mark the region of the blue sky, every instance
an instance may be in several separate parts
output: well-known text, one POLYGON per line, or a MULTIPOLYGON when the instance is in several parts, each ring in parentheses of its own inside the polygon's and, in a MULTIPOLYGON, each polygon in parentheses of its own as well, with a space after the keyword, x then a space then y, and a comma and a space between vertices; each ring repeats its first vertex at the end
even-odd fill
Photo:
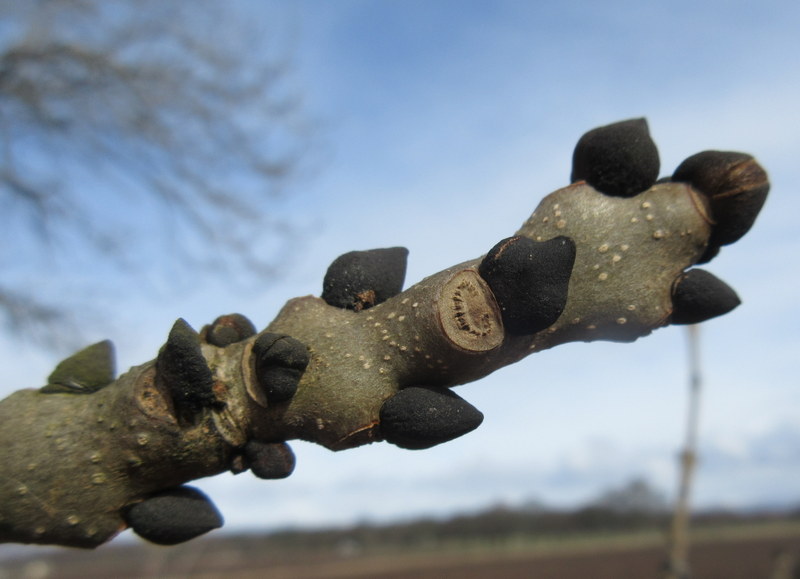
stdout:
MULTIPOLYGON (((295 80, 321 130, 312 174, 298 182, 291 198, 277 208, 303 231, 295 265, 270 286, 244 295, 219 283, 153 302, 134 295, 114 298, 116 332, 110 336, 117 344, 121 369, 154 357, 175 318, 183 317, 198 328, 223 312, 241 311, 263 328, 287 298, 319 292, 327 264, 346 250, 403 245, 410 249, 407 285, 452 264, 479 256, 518 228, 544 195, 568 183, 572 150, 580 135, 594 126, 645 115, 661 152, 662 174, 669 174, 685 157, 705 149, 741 150, 754 154, 770 173, 773 191, 752 232, 705 267, 737 289, 744 304, 733 313, 704 325, 701 334, 705 378, 700 429, 701 453, 693 503, 701 506, 800 501, 800 411, 796 357, 800 350, 796 218, 800 213, 796 169, 800 152, 800 39, 800 6, 795 2, 631 2, 305 1, 259 3, 254 0, 238 3, 268 34, 274 30, 295 55, 295 80)), ((639 475, 671 494, 677 480, 676 457, 683 440, 687 388, 686 335, 681 328, 667 328, 633 344, 572 344, 536 355, 457 391, 487 415, 481 428, 464 438, 423 452, 405 451, 383 444, 338 453, 296 442, 297 471, 285 481, 265 482, 246 474, 199 481, 223 511, 230 530, 388 520, 536 499, 558 505, 576 504, 639 475)), ((45 354, 21 349, 5 339, 4 392, 40 385, 55 361, 45 354)))

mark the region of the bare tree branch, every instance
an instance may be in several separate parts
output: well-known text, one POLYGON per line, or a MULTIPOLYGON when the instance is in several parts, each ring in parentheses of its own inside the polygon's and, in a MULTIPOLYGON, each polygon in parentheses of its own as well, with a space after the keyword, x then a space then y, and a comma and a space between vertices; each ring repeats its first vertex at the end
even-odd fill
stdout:
MULTIPOLYGON (((181 267, 224 266, 230 271, 244 268, 258 276, 270 271, 275 257, 258 244, 259 233, 280 220, 270 212, 287 183, 301 170, 313 133, 296 90, 292 87, 290 58, 270 48, 262 37, 221 5, 204 2, 184 4, 152 2, 48 0, 25 3, 0 2, 11 32, 0 46, 0 197, 8 226, 20 230, 21 243, 90 251, 99 258, 129 268, 136 252, 119 232, 159 238, 181 267), (102 209, 111 202, 127 208, 116 215, 102 209), (150 219, 160 209, 168 218, 150 219)), ((73 251, 60 251, 55 263, 65 262, 73 251)))
POLYGON ((59 364, 42 390, 20 390, 0 403, 0 438, 6 450, 0 458, 0 540, 95 547, 128 526, 146 539, 167 545, 187 540, 222 524, 220 515, 204 495, 182 484, 196 478, 249 469, 262 479, 289 476, 295 461, 285 441, 299 438, 339 450, 383 440, 411 450, 427 448, 465 434, 481 424, 482 414, 448 388, 479 378, 538 351, 572 341, 632 341, 670 323, 691 325, 730 311, 740 303, 732 289, 702 269, 687 269, 714 256, 720 245, 734 242, 751 227, 770 188, 765 173, 749 155, 710 151, 689 157, 667 181, 655 183, 659 168, 658 155, 642 119, 602 127, 584 135, 575 149, 572 185, 548 195, 514 235, 497 243, 482 257, 434 274, 402 292, 406 249, 394 248, 348 253, 334 261, 324 278, 322 296, 291 299, 268 327, 259 333, 243 315, 224 315, 198 333, 179 319, 156 358, 115 379, 109 344, 94 345, 59 364))

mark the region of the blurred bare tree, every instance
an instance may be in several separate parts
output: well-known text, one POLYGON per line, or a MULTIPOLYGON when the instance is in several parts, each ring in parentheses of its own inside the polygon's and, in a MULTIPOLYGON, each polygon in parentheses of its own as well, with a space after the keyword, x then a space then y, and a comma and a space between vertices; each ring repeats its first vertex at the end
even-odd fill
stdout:
POLYGON ((40 282, 43 270, 67 271, 89 261, 92 267, 115 267, 114 273, 138 274, 153 251, 170 254, 178 267, 195 271, 243 268, 269 274, 274 255, 256 241, 265 234, 280 239, 284 222, 270 210, 288 179, 296 174, 308 148, 311 130, 291 81, 289 58, 259 28, 267 16, 242 14, 241 5, 202 0, 188 3, 136 0, 0 0, 0 244, 0 311, 9 330, 44 337, 67 310, 62 290, 48 297, 40 282))
POLYGON ((604 508, 619 513, 635 513, 662 514, 668 512, 668 504, 662 492, 652 486, 646 479, 637 477, 618 488, 614 488, 605 492, 593 502, 592 506, 604 508))

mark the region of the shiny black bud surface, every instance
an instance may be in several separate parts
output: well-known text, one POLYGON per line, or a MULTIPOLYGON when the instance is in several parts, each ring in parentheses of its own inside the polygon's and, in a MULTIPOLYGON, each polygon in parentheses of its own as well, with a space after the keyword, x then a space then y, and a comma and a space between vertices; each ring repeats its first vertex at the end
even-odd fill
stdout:
POLYGON ((521 235, 502 240, 492 248, 479 265, 478 272, 490 287, 499 305, 504 327, 509 334, 520 335, 532 334, 551 326, 561 314, 566 304, 570 277, 576 254, 575 244, 571 239, 561 236, 539 243, 521 235))
POLYGON ((673 181, 690 183, 694 188, 708 197, 712 217, 714 224, 709 242, 709 248, 701 262, 707 262, 715 255, 720 246, 730 244, 740 239, 753 225, 766 200, 770 187, 768 176, 764 170, 750 155, 736 152, 704 151, 687 158, 675 171, 672 177, 673 181))
POLYGON ((736 308, 741 302, 738 296, 732 288, 711 273, 701 269, 692 269, 680 276, 673 287, 673 310, 670 323, 677 324, 696 324, 725 314, 736 308))
POLYGON ((363 251, 355 251, 344 254, 334 260, 328 269, 323 282, 322 299, 332 306, 360 311, 378 304, 401 292, 405 277, 408 249, 401 247, 395 247, 363 251))
POLYGON ((644 117, 620 122, 593 129, 580 138, 573 153, 572 182, 584 180, 596 190, 611 196, 631 197, 646 190, 652 186, 658 177, 660 162, 657 148, 650 136, 647 123, 644 117))
POLYGON ((216 401, 213 391, 213 375, 201 350, 199 334, 182 319, 178 319, 172 327, 166 342, 159 352, 156 362, 157 377, 169 392, 173 401, 176 415, 179 421, 190 422, 206 408, 215 407, 216 401))
POLYGON ((257 338, 253 346, 253 352, 256 376, 259 384, 270 402, 282 402, 288 400, 294 396, 303 373, 308 365, 310 359, 307 347, 297 340, 286 335, 271 333, 264 333, 257 338))
POLYGON ((151 542, 161 545, 173 545, 193 539, 223 525, 223 518, 217 509, 203 493, 192 487, 183 486, 164 491, 141 502, 128 507, 123 514, 128 525, 141 537, 151 542))
POLYGON ((246 339, 256 334, 256 329, 252 322, 243 315, 234 313, 220 316, 209 326, 204 330, 204 338, 210 344, 220 347, 224 347, 246 339))
POLYGON ((483 422, 483 414, 470 404, 447 388, 408 387, 400 391, 384 403, 380 412, 380 431, 386 441, 406 449, 425 449, 461 436, 477 428, 483 422))
POLYGON ((255 441, 250 441, 245 445, 244 454, 246 464, 255 476, 262 479, 280 479, 288 477, 294 470, 296 462, 295 456, 289 445, 283 442, 267 443, 255 441))

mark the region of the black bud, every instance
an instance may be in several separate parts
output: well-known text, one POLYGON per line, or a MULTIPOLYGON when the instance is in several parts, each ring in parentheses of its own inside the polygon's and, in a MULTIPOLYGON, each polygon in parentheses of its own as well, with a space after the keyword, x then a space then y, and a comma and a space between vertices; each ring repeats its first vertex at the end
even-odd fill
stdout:
POLYGON ((566 304, 570 277, 576 254, 575 244, 571 239, 563 236, 542 242, 537 242, 521 235, 502 240, 492 248, 479 265, 478 272, 491 288, 500 308, 504 326, 509 333, 517 335, 533 334, 552 325, 561 314, 566 304))
POLYGON ((246 464, 257 477, 263 479, 282 479, 291 475, 295 467, 295 456, 289 445, 283 442, 269 443, 264 443, 256 441, 250 441, 245 445, 244 454, 246 464))
POLYGON ((113 382, 116 373, 114 349, 112 342, 105 340, 87 347, 60 362, 48 378, 48 384, 40 390, 44 393, 65 393, 90 394, 113 382))
POLYGON ((692 269, 680 276, 676 281, 673 287, 673 310, 670 323, 677 324, 696 324, 727 313, 734 309, 741 303, 739 298, 733 289, 725 283, 707 271, 700 269, 692 269))
POLYGON ((176 417, 183 422, 193 422, 195 417, 204 409, 212 407, 217 403, 213 392, 213 376, 202 353, 198 333, 182 319, 177 319, 170 332, 167 341, 158 354, 156 365, 158 379, 169 391, 175 407, 176 417))
POLYGON ((650 137, 646 119, 640 118, 620 122, 593 129, 582 136, 578 142, 573 154, 572 182, 583 180, 597 190, 611 196, 631 197, 648 189, 653 185, 658 177, 660 166, 658 151, 655 144, 650 137))
POLYGON ((280 402, 288 400, 294 396, 303 373, 308 365, 310 359, 307 347, 299 341, 289 336, 271 333, 264 333, 257 338, 253 346, 253 352, 256 377, 269 402, 280 402))
POLYGON ((123 516, 129 526, 141 537, 151 542, 161 545, 173 545, 190 540, 223 525, 222 516, 210 500, 200 491, 191 487, 184 486, 164 491, 124 510, 123 516))
POLYGON ((337 258, 328 269, 323 282, 322 299, 332 306, 360 311, 381 303, 401 292, 405 276, 408 250, 402 247, 349 252, 337 258))
POLYGON ((219 347, 223 347, 246 339, 256 334, 256 329, 252 322, 243 315, 234 313, 218 317, 213 323, 204 330, 203 336, 208 343, 219 347))
POLYGON ((483 413, 448 389, 429 387, 409 387, 400 391, 383 404, 380 411, 380 430, 385 440, 402 448, 411 449, 425 449, 448 441, 463 435, 477 428, 483 422, 483 413))
POLYGON ((736 241, 749 231, 765 202, 770 186, 766 172, 750 155, 735 152, 705 151, 687 158, 675 171, 671 180, 689 183, 697 190, 708 196, 714 225, 709 242, 709 247, 700 262, 708 261, 714 256, 721 245, 726 245, 736 241))

